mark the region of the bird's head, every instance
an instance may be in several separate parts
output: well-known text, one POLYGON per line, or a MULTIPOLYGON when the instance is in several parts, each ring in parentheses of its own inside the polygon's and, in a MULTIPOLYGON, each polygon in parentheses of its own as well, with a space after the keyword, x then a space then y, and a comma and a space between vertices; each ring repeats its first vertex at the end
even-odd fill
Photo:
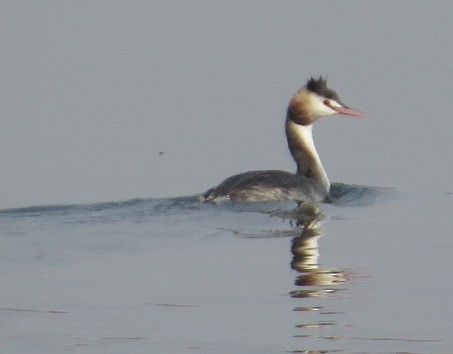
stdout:
POLYGON ((327 80, 321 76, 317 78, 310 78, 307 82, 306 86, 302 88, 294 95, 289 104, 287 117, 298 124, 307 125, 314 123, 318 118, 336 114, 340 114, 358 117, 364 117, 363 113, 354 109, 350 108, 341 102, 337 93, 327 86, 327 80))

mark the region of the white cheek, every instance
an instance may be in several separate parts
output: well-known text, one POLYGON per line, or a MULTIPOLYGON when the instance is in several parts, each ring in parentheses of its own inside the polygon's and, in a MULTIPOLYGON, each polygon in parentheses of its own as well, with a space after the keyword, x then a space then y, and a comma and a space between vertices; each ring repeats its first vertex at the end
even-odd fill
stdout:
POLYGON ((320 116, 324 116, 333 115, 337 113, 332 109, 325 105, 321 99, 317 98, 316 97, 315 101, 312 106, 313 113, 317 116, 322 117, 320 116))

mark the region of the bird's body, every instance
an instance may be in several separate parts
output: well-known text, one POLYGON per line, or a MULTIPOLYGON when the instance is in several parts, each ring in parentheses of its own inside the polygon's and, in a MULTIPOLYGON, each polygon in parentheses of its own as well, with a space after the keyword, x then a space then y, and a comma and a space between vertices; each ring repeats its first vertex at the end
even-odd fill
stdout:
POLYGON ((204 202, 212 202, 217 203, 226 200, 234 200, 244 202, 255 202, 271 200, 303 200, 320 201, 327 195, 326 190, 318 185, 308 178, 284 171, 276 170, 263 170, 261 171, 250 171, 232 176, 223 181, 220 185, 207 191, 202 197, 204 202))
POLYGON ((297 170, 295 174, 290 172, 275 170, 253 171, 237 174, 226 179, 218 186, 209 190, 199 197, 199 201, 216 203, 226 200, 234 200, 244 202, 255 202, 273 200, 290 200, 318 202, 325 200, 329 196, 330 183, 327 175, 323 167, 315 146, 312 133, 313 124, 319 117, 337 114, 351 115, 359 117, 363 114, 342 104, 335 92, 327 87, 326 80, 321 77, 317 79, 311 78, 305 87, 301 89, 294 95, 289 104, 285 124, 285 130, 289 149, 297 165, 297 170))

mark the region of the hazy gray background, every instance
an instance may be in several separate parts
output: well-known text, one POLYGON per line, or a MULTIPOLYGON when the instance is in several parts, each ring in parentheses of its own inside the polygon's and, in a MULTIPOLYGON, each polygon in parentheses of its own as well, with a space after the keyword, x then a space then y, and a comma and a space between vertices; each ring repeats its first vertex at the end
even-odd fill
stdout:
POLYGON ((0 95, 0 208, 35 204, 89 202, 132 198, 184 195, 203 191, 229 175, 246 170, 271 168, 294 170, 282 130, 286 105, 291 95, 311 75, 328 74, 332 86, 346 103, 369 114, 364 120, 340 117, 326 119, 315 128, 316 142, 331 181, 448 191, 451 185, 453 145, 451 141, 453 101, 451 95, 453 53, 452 38, 453 1, 261 1, 244 2, 176 1, 2 1, 0 15, 0 95))

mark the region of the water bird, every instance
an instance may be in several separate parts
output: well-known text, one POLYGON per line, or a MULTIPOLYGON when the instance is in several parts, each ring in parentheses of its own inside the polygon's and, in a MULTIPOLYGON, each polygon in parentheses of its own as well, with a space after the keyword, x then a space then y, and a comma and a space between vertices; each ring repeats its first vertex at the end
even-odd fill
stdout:
POLYGON ((231 200, 243 202, 257 202, 275 200, 290 200, 316 202, 320 202, 329 198, 330 183, 315 146, 313 138, 313 124, 321 117, 337 114, 359 117, 364 117, 363 112, 350 108, 341 102, 337 93, 327 86, 326 77, 308 78, 306 85, 297 91, 290 101, 287 110, 285 125, 285 129, 289 150, 297 166, 296 173, 277 170, 265 170, 244 172, 230 177, 226 179, 216 187, 210 189, 197 199, 201 202, 208 202, 217 203, 227 200, 231 200))

